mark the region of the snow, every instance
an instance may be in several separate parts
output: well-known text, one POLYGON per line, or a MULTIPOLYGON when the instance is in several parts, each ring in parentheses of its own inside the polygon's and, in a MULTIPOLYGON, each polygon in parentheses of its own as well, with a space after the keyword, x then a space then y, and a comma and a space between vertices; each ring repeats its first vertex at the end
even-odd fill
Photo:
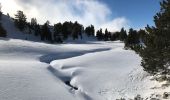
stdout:
POLYGON ((143 96, 148 96, 148 94, 152 93, 157 90, 151 90, 150 88, 157 84, 155 81, 151 82, 150 77, 146 72, 144 72, 140 66, 140 62, 141 58, 132 51, 126 50, 123 49, 124 44, 119 42, 94 42, 82 44, 70 44, 72 43, 65 44, 55 45, 36 42, 24 41, 26 40, 11 39, 7 40, 1 39, 0 42, 1 47, 0 48, 0 100, 52 100, 56 99, 65 100, 69 99, 72 100, 104 100, 102 99, 112 100, 123 97, 126 98, 132 98, 138 94, 140 94, 143 96))
POLYGON ((91 39, 90 41, 78 40, 73 42, 70 38, 65 44, 50 44, 39 42, 38 41, 37 37, 32 37, 32 35, 27 34, 25 35, 17 30, 14 26, 11 19, 7 18, 7 16, 3 16, 2 24, 6 29, 9 34, 7 38, 0 38, 0 100, 113 100, 121 98, 127 98, 125 99, 134 98, 138 94, 145 98, 168 92, 170 88, 164 88, 160 87, 166 82, 159 82, 150 79, 154 78, 144 71, 140 65, 141 59, 134 51, 128 50, 123 49, 124 45, 121 41, 109 42, 103 42, 95 41, 95 39, 91 39), (27 38, 31 41, 24 40, 24 38, 27 38))

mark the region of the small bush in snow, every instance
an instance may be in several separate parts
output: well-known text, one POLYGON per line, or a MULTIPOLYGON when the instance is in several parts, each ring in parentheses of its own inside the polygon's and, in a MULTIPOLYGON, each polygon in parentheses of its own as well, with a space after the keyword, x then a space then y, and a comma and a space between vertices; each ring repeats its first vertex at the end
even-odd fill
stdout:
POLYGON ((136 100, 145 100, 139 95, 138 95, 133 99, 136 100))

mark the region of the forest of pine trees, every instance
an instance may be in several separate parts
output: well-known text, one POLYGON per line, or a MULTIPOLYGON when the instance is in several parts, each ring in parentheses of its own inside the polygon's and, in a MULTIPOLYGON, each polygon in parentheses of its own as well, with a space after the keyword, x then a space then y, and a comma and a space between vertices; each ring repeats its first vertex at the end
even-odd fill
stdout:
POLYGON ((87 27, 84 29, 84 26, 78 23, 77 21, 73 23, 74 22, 67 22, 54 24, 54 26, 51 26, 48 21, 42 25, 39 25, 37 22, 36 18, 32 18, 30 23, 26 21, 26 15, 22 12, 24 11, 17 11, 17 15, 16 13, 14 21, 16 27, 21 31, 25 31, 23 30, 27 29, 30 31, 27 33, 32 34, 32 33, 36 36, 40 36, 41 40, 44 41, 49 41, 51 43, 61 43, 65 40, 66 40, 70 37, 72 37, 73 40, 80 39, 78 38, 82 39, 83 38, 83 34, 85 34, 89 37, 94 37, 95 35, 95 30, 93 25, 91 25, 87 27))

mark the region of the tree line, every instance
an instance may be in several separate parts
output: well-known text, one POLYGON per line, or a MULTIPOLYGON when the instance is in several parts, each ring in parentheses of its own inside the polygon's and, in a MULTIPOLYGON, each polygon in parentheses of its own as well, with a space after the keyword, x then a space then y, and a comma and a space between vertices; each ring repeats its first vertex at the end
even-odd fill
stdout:
POLYGON ((52 42, 50 43, 57 42, 62 43, 62 42, 70 37, 72 37, 73 40, 81 38, 81 39, 83 38, 83 34, 85 34, 89 37, 94 37, 95 35, 95 30, 93 25, 91 25, 87 27, 84 29, 84 26, 76 21, 74 23, 70 21, 70 22, 67 21, 63 23, 57 23, 52 26, 51 26, 49 21, 45 21, 47 22, 42 25, 39 25, 37 22, 36 18, 32 18, 30 23, 25 20, 27 19, 23 11, 17 11, 17 15, 16 13, 14 21, 16 27, 21 31, 25 31, 23 30, 27 29, 29 30, 29 34, 33 34, 32 33, 36 36, 40 36, 41 40, 46 41, 52 42))

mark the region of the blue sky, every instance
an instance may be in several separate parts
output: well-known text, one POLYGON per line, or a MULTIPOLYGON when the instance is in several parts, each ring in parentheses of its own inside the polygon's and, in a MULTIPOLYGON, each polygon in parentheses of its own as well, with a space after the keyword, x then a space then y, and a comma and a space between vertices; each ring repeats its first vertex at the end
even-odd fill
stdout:
POLYGON ((48 19, 50 21, 52 25, 59 22, 70 21, 77 21, 85 26, 92 24, 95 26, 96 30, 100 28, 106 29, 106 28, 110 31, 119 31, 123 26, 127 29, 131 27, 136 29, 143 28, 148 24, 150 25, 154 25, 153 22, 153 17, 159 10, 159 1, 161 0, 0 0, 2 4, 2 12, 7 13, 11 14, 9 15, 13 17, 17 10, 23 10, 27 17, 27 21, 30 21, 31 18, 37 18, 38 22, 41 24, 45 23, 48 19))
POLYGON ((135 28, 139 28, 145 26, 146 24, 153 25, 154 25, 153 20, 153 16, 158 12, 160 8, 159 3, 160 0, 99 0, 107 4, 112 11, 113 12, 112 17, 124 16, 128 19, 130 20, 130 25, 135 28))

